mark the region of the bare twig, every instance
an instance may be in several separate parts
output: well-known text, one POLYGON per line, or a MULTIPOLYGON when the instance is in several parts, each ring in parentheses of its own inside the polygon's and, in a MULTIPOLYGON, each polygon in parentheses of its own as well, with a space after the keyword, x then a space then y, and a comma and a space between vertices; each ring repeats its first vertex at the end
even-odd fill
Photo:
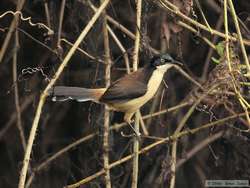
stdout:
POLYGON ((191 77, 177 65, 172 66, 177 70, 185 77, 197 86, 202 89, 203 89, 202 85, 191 77))
MULTIPOLYGON (((140 43, 140 33, 141 23, 142 5, 142 0, 137 0, 136 11, 136 34, 133 58, 133 71, 135 71, 138 69, 138 65, 139 61, 138 62, 139 57, 140 43)), ((131 187, 133 188, 137 188, 138 181, 138 177, 139 159, 139 140, 137 136, 134 137, 133 150, 134 154, 133 161, 133 168, 132 179, 132 183, 131 187)), ((138 110, 135 115, 134 129, 138 134, 140 131, 140 123, 139 118, 140 120, 139 114, 140 114, 139 110, 138 110)))
MULTIPOLYGON (((9 26, 9 30, 8 32, 0 49, 1 49, 0 52, 0 63, 2 62, 4 55, 8 47, 8 45, 9 43, 14 30, 15 30, 16 26, 16 21, 18 21, 18 18, 14 19, 16 18, 14 18, 11 23, 10 28, 9 26)), ((17 4, 16 11, 18 11, 22 10, 23 6, 24 6, 25 0, 22 0, 18 3, 17 4)))
POLYGON ((126 69, 128 74, 130 73, 130 65, 128 55, 125 49, 122 44, 113 31, 108 25, 107 27, 109 32, 111 36, 116 43, 119 48, 121 51, 123 55, 125 64, 126 65, 126 69))
POLYGON ((141 112, 139 112, 139 119, 140 125, 142 129, 143 135, 147 135, 145 136, 149 135, 148 131, 143 120, 143 118, 141 114, 141 112))
MULTIPOLYGON (((177 6, 176 6, 172 3, 167 0, 161 0, 159 1, 151 0, 159 4, 165 9, 172 12, 180 17, 184 20, 190 23, 203 30, 210 32, 210 34, 215 35, 217 35, 223 38, 225 38, 226 37, 224 33, 218 31, 211 28, 210 30, 207 26, 206 26, 190 18, 181 12, 177 6)), ((229 39, 237 43, 238 39, 232 36, 229 36, 229 39)), ((250 45, 250 41, 245 39, 243 39, 243 43, 246 45, 250 45)))
MULTIPOLYGON (((190 130, 186 130, 165 138, 159 140, 143 148, 139 151, 139 154, 142 154, 147 152, 156 147, 169 141, 178 139, 182 137, 190 134, 194 134, 202 130, 204 130, 210 128, 214 126, 220 126, 224 125, 223 123, 245 115, 245 113, 240 113, 240 114, 229 116, 225 118, 212 122, 209 123, 190 130)), ((66 186, 66 188, 75 188, 88 182, 104 174, 105 173, 104 169, 103 169, 98 172, 92 175, 85 178, 74 184, 66 186)), ((110 165, 109 169, 113 168, 133 158, 133 154, 131 154, 121 159, 110 164, 110 165)))
POLYGON ((189 151, 186 153, 185 157, 177 161, 176 166, 176 171, 179 168, 186 162, 191 158, 194 156, 200 151, 206 147, 210 144, 223 136, 224 132, 225 131, 221 131, 219 132, 209 136, 203 140, 189 151))
MULTIPOLYGON (((109 167, 109 132, 110 116, 110 112, 108 106, 105 105, 104 120, 104 124, 103 143, 103 164, 105 172, 105 182, 106 188, 111 188, 111 183, 109 167)), ((105 84, 107 88, 110 86, 111 80, 111 65, 110 48, 109 41, 108 28, 107 23, 106 12, 104 9, 103 14, 103 24, 102 26, 104 42, 105 58, 105 65, 106 63, 105 72, 105 84)), ((100 1, 103 3, 104 1, 105 0, 100 1)))
MULTIPOLYGON (((50 164, 53 161, 71 149, 82 143, 87 141, 93 138, 99 134, 99 132, 95 132, 95 133, 90 134, 79 139, 65 147, 60 150, 47 159, 39 165, 33 169, 33 172, 29 178, 26 185, 26 188, 30 187, 31 184, 36 173, 40 171, 50 164)), ((146 119, 152 118, 166 113, 169 113, 184 107, 188 105, 188 103, 184 103, 158 112, 152 113, 149 114, 142 117, 143 120, 146 119)), ((125 126, 127 126, 129 125, 125 122, 122 123, 114 125, 109 128, 109 131, 114 130, 118 130, 125 126)))
MULTIPOLYGON (((59 20, 58 32, 57 37, 57 47, 59 51, 61 48, 61 42, 60 38, 61 40, 62 26, 64 15, 65 5, 65 1, 67 0, 62 0, 61 5, 59 20)), ((63 54, 59 53, 60 56, 63 54)))
MULTIPOLYGON (((238 21, 236 13, 234 7, 232 0, 228 0, 228 2, 230 9, 234 22, 236 29, 238 37, 240 43, 241 49, 245 63, 247 67, 248 71, 249 73, 250 71, 250 66, 247 55, 246 50, 244 45, 244 41, 242 37, 238 21)), ((229 39, 229 36, 228 37, 229 39)))
MULTIPOLYGON (((20 107, 19 96, 18 86, 17 75, 17 56, 18 50, 20 46, 19 45, 19 37, 18 30, 16 30, 15 33, 14 53, 13 56, 13 82, 15 93, 15 103, 17 118, 17 122, 16 124, 19 131, 20 136, 22 145, 24 152, 26 149, 26 142, 24 132, 22 125, 21 111, 20 107)), ((18 25, 18 21, 16 17, 16 28, 18 25)))
POLYGON ((33 143, 35 138, 36 132, 41 114, 42 113, 42 109, 48 94, 49 89, 52 87, 57 80, 72 56, 80 44, 101 14, 104 9, 105 9, 109 2, 109 0, 105 0, 91 19, 87 25, 83 30, 72 48, 71 48, 61 64, 56 72, 54 77, 49 83, 44 90, 41 95, 33 122, 31 129, 29 138, 26 151, 24 156, 23 165, 20 175, 19 184, 18 188, 24 188, 25 184, 26 177, 30 159, 30 155, 32 150, 33 143))
MULTIPOLYGON (((131 38, 131 39, 135 40, 136 38, 136 36, 124 26, 114 19, 108 15, 107 16, 107 20, 123 32, 131 38)), ((157 50, 150 46, 144 46, 147 48, 154 54, 159 54, 161 53, 157 50)), ((89 0, 88 3, 90 7, 93 11, 96 11, 96 8, 89 0)), ((86 4, 86 1, 84 0, 77 0, 84 4, 86 4)))
POLYGON ((181 21, 177 21, 177 24, 183 27, 196 34, 198 34, 199 37, 213 49, 217 48, 215 46, 210 40, 203 36, 199 34, 198 30, 197 30, 191 26, 181 21))
MULTIPOLYGON (((241 38, 240 41, 241 46, 243 55, 244 55, 244 51, 246 53, 244 45, 242 42, 242 39, 241 34, 239 28, 237 30, 237 27, 239 27, 237 20, 238 22, 238 20, 236 16, 235 11, 233 6, 232 1, 228 0, 230 2, 227 2, 227 0, 224 0, 224 23, 226 39, 226 55, 227 63, 229 70, 229 74, 231 74, 232 82, 234 90, 237 95, 237 98, 245 112, 248 123, 248 128, 250 131, 250 118, 248 113, 248 109, 244 102, 244 99, 241 94, 239 90, 238 92, 236 85, 236 81, 233 74, 232 73, 232 68, 230 55, 229 44, 229 39, 228 24, 227 7, 227 3, 231 4, 230 5, 231 12, 233 16, 235 25, 238 33, 238 37, 241 38)), ((248 68, 249 63, 247 57, 247 61, 245 61, 246 64, 248 68)))
MULTIPOLYGON (((111 36, 114 40, 122 52, 124 58, 125 66, 126 64, 126 68, 128 75, 130 72, 130 67, 128 55, 125 49, 119 40, 114 33, 112 29, 108 26, 107 27, 109 32, 111 36)), ((143 121, 141 114, 139 114, 140 118, 139 116, 140 120, 140 126, 142 127, 143 133, 144 135, 148 135, 148 132, 143 121)))
POLYGON ((226 44, 225 48, 226 52, 226 56, 228 67, 230 72, 230 74, 232 70, 230 57, 229 50, 229 42, 228 23, 227 8, 227 0, 224 0, 224 23, 225 31, 226 39, 225 37, 226 44))
MULTIPOLYGON (((218 86, 216 85, 215 85, 211 87, 208 92, 204 93, 201 97, 199 97, 188 111, 182 119, 178 125, 174 133, 174 134, 178 134, 182 129, 186 123, 189 118, 192 114, 197 106, 200 102, 206 96, 218 86)), ((171 151, 171 157, 172 155, 171 164, 171 168, 170 166, 172 176, 171 177, 170 184, 170 188, 174 188, 175 187, 176 171, 176 162, 177 146, 178 140, 174 140, 173 143, 171 151)))
MULTIPOLYGON (((8 121, 4 127, 4 128, 1 129, 0 134, 0 140, 3 139, 3 138, 6 133, 11 127, 15 122, 17 119, 17 113, 13 113, 10 117, 8 121)), ((31 96, 28 96, 20 106, 20 113, 21 113, 32 103, 34 95, 29 95, 31 96)))
POLYGON ((212 30, 206 18, 201 6, 199 2, 199 0, 195 0, 196 3, 199 10, 206 25, 210 32, 211 34, 212 32, 212 30))
POLYGON ((20 28, 17 28, 17 30, 21 32, 29 38, 34 41, 48 50, 52 53, 56 55, 58 54, 51 48, 47 45, 37 39, 30 34, 24 30, 20 28))
MULTIPOLYGON (((208 73, 209 69, 209 66, 211 61, 211 57, 214 51, 214 48, 209 48, 209 51, 208 51, 206 59, 204 65, 202 74, 201 79, 204 82, 207 78, 208 73)), ((219 30, 221 27, 223 23, 223 14, 220 14, 219 18, 216 24, 216 30, 219 30)), ((219 36, 215 35, 212 40, 212 43, 215 44, 217 43, 218 37, 219 36)))
POLYGON ((48 1, 44 1, 44 6, 45 12, 47 23, 49 28, 51 28, 50 14, 48 5, 48 1))
MULTIPOLYGON (((97 61, 99 63, 106 63, 101 59, 97 58, 85 51, 79 47, 78 46, 77 50, 82 53, 86 56, 92 60, 97 61)), ((71 46, 75 45, 64 38, 61 38, 61 42, 62 41, 71 46)))
MULTIPOLYGON (((149 114, 154 113, 156 110, 161 99, 161 92, 163 95, 164 90, 163 89, 164 86, 161 84, 151 104, 150 111, 149 109, 149 114)), ((167 38, 165 37, 164 36, 164 29, 161 29, 160 40, 160 51, 162 54, 166 53, 167 49, 168 47, 169 49, 169 41, 165 39, 167 38), (163 40, 164 39, 166 40, 163 40)), ((165 24, 166 20, 167 14, 166 12, 164 12, 160 13, 161 17, 160 15, 161 28, 164 28, 166 23, 165 24)), ((146 121, 146 125, 150 125, 152 121, 152 118, 151 118, 146 121)), ((159 106, 160 108, 162 107, 160 106, 159 106)))
POLYGON ((8 47, 8 45, 10 41, 12 34, 15 29, 15 18, 16 18, 18 22, 19 18, 20 17, 16 17, 16 15, 20 15, 21 16, 21 20, 25 21, 29 20, 28 21, 31 26, 40 26, 48 30, 48 34, 50 35, 54 33, 53 32, 50 28, 45 25, 41 23, 32 23, 31 21, 31 17, 24 18, 21 12, 19 11, 22 9, 25 2, 25 0, 21 0, 20 3, 17 4, 16 12, 10 11, 6 11, 4 14, 0 15, 0 18, 3 17, 7 14, 11 14, 15 15, 15 17, 11 23, 11 24, 8 31, 7 36, 6 36, 0 51, 0 63, 2 62, 4 55, 8 47))
POLYGON ((43 28, 47 30, 48 31, 48 35, 50 35, 54 33, 53 30, 44 24, 40 22, 34 23, 32 22, 31 17, 24 17, 22 13, 23 12, 18 11, 12 12, 14 11, 8 11, 4 12, 4 13, 0 15, 0 18, 2 18, 8 14, 11 14, 15 16, 15 18, 19 20, 20 18, 22 21, 28 21, 29 25, 35 27, 35 26, 39 28, 43 28), (20 15, 20 17, 19 19, 18 15, 20 15))

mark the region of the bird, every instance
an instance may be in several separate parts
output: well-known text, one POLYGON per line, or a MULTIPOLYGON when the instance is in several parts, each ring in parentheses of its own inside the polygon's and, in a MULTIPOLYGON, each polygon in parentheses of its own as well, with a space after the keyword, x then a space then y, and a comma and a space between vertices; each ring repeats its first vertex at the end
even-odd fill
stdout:
MULTIPOLYGON (((105 88, 98 88, 94 89, 90 88, 75 87, 63 86, 56 86, 51 89, 48 94, 52 96, 52 101, 58 101, 75 100, 79 102, 92 101, 96 103, 100 103, 106 105, 112 110, 120 112, 124 112, 124 121, 129 124, 134 131, 135 131, 131 125, 132 119, 137 110, 154 97, 156 93, 159 88, 165 74, 169 69, 177 64, 180 64, 180 62, 171 57, 170 54, 163 54, 161 55, 157 55, 150 59, 149 63, 146 63, 143 67, 138 69, 138 70, 124 76, 113 82, 109 87, 105 88)), ((140 133, 135 133, 138 135, 140 133)))

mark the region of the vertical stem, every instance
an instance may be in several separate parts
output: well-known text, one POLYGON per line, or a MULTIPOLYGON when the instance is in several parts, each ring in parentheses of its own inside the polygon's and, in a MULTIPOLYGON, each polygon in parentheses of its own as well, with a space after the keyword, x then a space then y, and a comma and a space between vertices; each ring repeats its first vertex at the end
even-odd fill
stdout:
MULTIPOLYGON (((208 52, 207 55, 203 69, 201 79, 202 82, 206 81, 208 74, 210 64, 210 60, 212 55, 214 51, 214 48, 210 47, 208 52)), ((223 14, 221 13, 216 24, 216 25, 215 29, 218 30, 220 29, 222 25, 224 20, 223 19, 223 14)), ((215 34, 212 40, 212 43, 215 44, 217 43, 219 37, 216 35, 215 34)))
POLYGON ((61 38, 62 26, 64 15, 65 5, 65 1, 67 0, 62 0, 61 5, 59 20, 58 32, 57 41, 57 48, 61 48, 61 40, 60 40, 61 38))
POLYGON ((247 66, 248 72, 250 72, 250 66, 247 55, 246 50, 244 45, 243 40, 240 29, 236 13, 234 7, 232 0, 228 0, 229 5, 230 9, 234 22, 238 36, 242 52, 246 66, 247 66))
MULTIPOLYGON (((176 129, 174 133, 174 135, 179 134, 179 133, 185 125, 189 118, 195 110, 195 109, 200 102, 212 91, 219 85, 213 85, 208 91, 198 98, 185 115, 181 120, 176 129)), ((174 139, 172 144, 171 151, 171 156, 172 158, 171 163, 171 167, 170 167, 172 175, 171 177, 170 184, 170 188, 174 188, 175 187, 176 177, 176 169, 177 153, 178 139, 174 139)))
MULTIPOLYGON (((19 47, 19 41, 18 30, 16 30, 15 33, 14 54, 13 55, 13 79, 15 95, 15 103, 17 118, 17 124, 16 124, 19 131, 20 136, 22 145, 24 152, 26 149, 26 142, 24 132, 22 126, 21 112, 19 98, 18 84, 17 79, 17 55, 19 47)), ((18 24, 18 19, 16 18, 15 17, 16 23, 16 28, 18 24)))
MULTIPOLYGON (((231 63, 229 45, 229 40, 228 23, 227 6, 227 0, 224 0, 224 21, 226 45, 226 55, 227 63, 229 68, 229 72, 231 75, 232 71, 232 68, 231 63)), ((242 100, 244 100, 244 99, 240 93, 237 89, 235 81, 234 75, 232 74, 232 83, 234 87, 235 92, 241 105, 244 110, 246 115, 246 119, 247 119, 249 125, 248 128, 250 127, 250 119, 247 107, 242 100)), ((231 11, 233 15, 233 17, 236 16, 235 20, 234 21, 236 28, 238 27, 237 32, 238 32, 238 36, 240 39, 241 34, 239 28, 237 16, 235 15, 235 11, 233 7, 232 0, 230 5, 230 0, 229 0, 230 8, 231 11), (237 25, 236 23, 237 20, 237 25)), ((246 55, 245 53, 244 55, 245 49, 244 44, 240 41, 242 49, 243 56, 247 58, 245 60, 246 65, 250 65, 248 63, 248 59, 246 55)), ((248 66, 248 71, 250 70, 248 66)))
POLYGON ((171 177, 170 184, 170 188, 174 188, 175 187, 176 173, 176 164, 177 158, 176 160, 177 156, 176 158, 177 150, 177 143, 178 143, 176 139, 175 141, 173 141, 171 149, 171 168, 170 166, 171 172, 171 177))
MULTIPOLYGON (((134 136, 133 152, 134 152, 133 162, 133 166, 132 181, 132 186, 130 187, 134 188, 137 188, 138 183, 138 179, 139 163, 139 140, 137 136, 134 136)), ((137 111, 135 115, 135 122, 134 120, 135 127, 134 127, 136 132, 138 133, 139 131, 140 122, 139 121, 139 111, 137 111)))
POLYGON ((142 0, 138 0, 137 2, 137 6, 136 23, 136 34, 134 50, 133 63, 133 71, 136 71, 138 68, 138 60, 139 56, 140 40, 140 36, 141 20, 141 12, 142 4, 142 0))
MULTIPOLYGON (((13 32, 14 31, 16 27, 16 23, 19 19, 18 16, 15 16, 15 17, 12 21, 7 34, 2 45, 0 49, 0 63, 2 62, 4 55, 8 47, 8 45, 12 36, 13 32)), ((25 2, 25 0, 19 0, 17 4, 17 6, 16 11, 20 11, 23 7, 25 2)))
MULTIPOLYGON (((165 40, 163 36, 164 36, 163 28, 166 21, 167 12, 166 14, 166 12, 162 12, 159 14, 160 18, 161 25, 160 42, 160 52, 163 53, 161 54, 166 53, 167 49, 168 47, 169 49, 168 43, 167 45, 167 40, 165 40)), ((156 111, 156 107, 157 109, 161 96, 160 98, 160 93, 161 95, 163 87, 162 85, 162 83, 158 90, 155 97, 154 98, 152 102, 151 107, 149 113, 150 114, 154 113, 156 111)), ((146 123, 149 126, 151 123, 153 119, 151 118, 147 120, 146 123)))
MULTIPOLYGON (((136 34, 134 51, 133 58, 133 71, 136 71, 138 67, 138 60, 140 44, 140 37, 141 19, 142 1, 143 0, 137 0, 137 4, 136 23, 136 34)), ((133 165, 132 184, 131 188, 136 188, 138 183, 138 179, 139 153, 139 141, 137 137, 135 135, 134 139, 133 150, 134 150, 133 165)), ((139 112, 136 112, 135 117, 135 127, 134 127, 136 132, 139 133, 139 112)))
POLYGON ((226 55, 227 63, 229 68, 230 74, 232 71, 232 69, 230 61, 229 50, 229 43, 228 28, 228 23, 227 8, 227 0, 224 0, 224 22, 225 34, 225 38, 226 46, 225 44, 226 49, 225 47, 226 51, 226 55))
POLYGON ((110 0, 105 0, 102 4, 98 9, 81 33, 77 39, 74 44, 65 57, 57 70, 54 76, 44 90, 41 95, 32 125, 29 137, 26 151, 24 156, 22 169, 20 174, 18 188, 24 188, 28 169, 33 143, 35 139, 36 132, 44 104, 48 94, 49 89, 53 86, 67 65, 70 59, 73 55, 82 41, 86 36, 90 30, 93 26, 93 25, 99 17, 108 4, 110 0))
POLYGON ((108 24, 107 27, 107 28, 110 35, 113 39, 121 51, 123 55, 125 64, 127 71, 128 75, 130 72, 130 65, 128 55, 124 47, 117 37, 113 31, 109 26, 108 24))
POLYGON ((35 117, 33 121, 32 127, 31 128, 29 137, 28 141, 27 146, 24 157, 22 169, 20 174, 18 188, 24 188, 25 186, 25 182, 29 165, 29 162, 32 149, 33 143, 35 138, 36 132, 38 125, 39 121, 43 106, 45 102, 46 96, 45 94, 42 94, 40 98, 39 103, 37 108, 35 117))
POLYGON ((48 27, 51 28, 50 14, 47 0, 44 0, 44 6, 46 18, 48 27))
MULTIPOLYGON (((108 108, 109 107, 105 105, 104 120, 103 147, 103 159, 105 174, 105 180, 106 188, 111 188, 111 183, 109 165, 109 131, 110 117, 110 113, 108 108)), ((106 87, 109 87, 110 86, 111 74, 111 63, 110 52, 109 37, 108 33, 107 24, 106 12, 104 9, 103 14, 103 35, 104 41, 105 61, 105 65, 106 63, 105 72, 105 83, 106 87)), ((104 0, 100 1, 103 2, 103 1, 104 0)))

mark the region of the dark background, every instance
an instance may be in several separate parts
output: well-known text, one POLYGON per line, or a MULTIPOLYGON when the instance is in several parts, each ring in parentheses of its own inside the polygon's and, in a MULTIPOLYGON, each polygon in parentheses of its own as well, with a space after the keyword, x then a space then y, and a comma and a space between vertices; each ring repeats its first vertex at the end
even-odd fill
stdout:
MULTIPOLYGON (((70 46, 62 42, 62 49, 56 48, 58 26, 61 0, 48 1, 51 25, 56 35, 48 36, 46 29, 30 26, 27 21, 20 21, 18 28, 20 46, 18 50, 17 72, 18 80, 13 80, 13 71, 12 58, 15 50, 14 43, 14 37, 12 37, 3 60, 0 64, 0 134, 0 187, 17 187, 24 151, 21 143, 19 131, 16 125, 16 113, 14 93, 14 86, 18 85, 21 110, 21 121, 25 136, 27 140, 39 99, 39 95, 48 83, 46 78, 52 78, 70 46), (31 36, 48 46, 50 50, 46 48, 30 37, 31 36)), ((62 187, 91 175, 102 169, 102 131, 104 107, 90 102, 78 103, 73 101, 62 103, 54 103, 48 98, 44 106, 31 156, 31 166, 28 176, 35 172, 36 167, 56 152, 74 141, 91 133, 98 131, 98 135, 70 150, 36 173, 31 186, 36 188, 45 187, 62 187)), ((198 153, 179 168, 177 174, 176 187, 204 187, 205 179, 250 179, 250 157, 249 134, 240 132, 232 128, 232 126, 240 127, 241 121, 226 122, 224 128, 207 130, 180 139, 180 144, 178 150, 178 158, 185 158, 185 154, 203 140, 218 131, 227 130, 225 134, 215 142, 198 153)), ((150 1, 145 1, 143 7, 142 28, 141 32, 143 43, 140 54, 140 66, 148 62, 152 54, 147 48, 149 45, 163 52, 168 52, 184 63, 186 69, 194 79, 205 82, 207 77, 201 74, 205 71, 209 72, 217 65, 209 59, 209 46, 196 35, 187 30, 173 26, 170 30, 168 42, 163 36, 163 24, 169 25, 179 18, 170 14, 150 1), (209 67, 204 67, 208 57, 209 67)), ((56 85, 78 86, 91 88, 104 87, 104 64, 89 58, 77 50, 57 82, 56 85)), ((170 163, 169 144, 163 144, 140 156, 139 187, 162 187, 168 185, 170 177, 168 172, 170 163)), ((62 37, 74 43, 84 27, 93 15, 93 11, 86 5, 76 0, 66 2, 62 33, 62 37)), ((188 96, 194 86, 174 69, 165 78, 168 88, 164 88, 156 98, 164 97, 156 103, 156 111, 177 105, 188 96)), ((151 121, 145 120, 150 135, 161 137, 165 137, 172 134, 187 108, 174 112, 155 117, 151 121)), ((135 22, 136 12, 134 0, 125 1, 113 0, 106 12, 134 33, 136 26, 135 22)), ((112 131, 110 137, 110 162, 118 160, 132 152, 132 138, 126 138, 121 136, 120 132, 132 133, 130 129, 127 127, 120 130, 112 131)), ((102 28, 102 20, 99 19, 82 43, 80 47, 98 59, 103 59, 104 54, 102 28)), ((112 187, 131 187, 132 162, 130 161, 111 169, 112 187)), ((219 0, 205 0, 200 2, 207 20, 212 28, 216 28, 224 8, 219 0)), ((31 17, 34 23, 41 22, 46 24, 46 19, 43 0, 27 0, 22 10, 24 17, 31 17)), ((187 124, 189 128, 194 128, 209 122, 213 115, 220 119, 229 113, 222 107, 213 108, 213 114, 197 110, 189 120, 187 124)), ((121 52, 110 36, 110 45, 112 61, 111 77, 114 81, 126 73, 125 66, 121 52)), ((247 28, 249 29, 250 19, 250 0, 238 0, 234 2, 237 14, 247 28)), ((132 62, 132 56, 134 41, 110 23, 111 27, 125 48, 132 62)), ((0 19, 0 45, 2 45, 14 15, 9 14, 0 19)), ((13 0, 0 0, 0 15, 9 10, 15 10, 17 1, 13 0)), ((196 5, 193 1, 192 11, 185 13, 190 17, 204 24, 204 22, 196 5)), ((104 187, 103 175, 82 187, 104 187)), ((143 115, 149 114, 152 106, 152 101, 141 109, 143 115)), ((112 123, 121 122, 120 114, 112 113, 112 123)), ((141 148, 154 141, 149 139, 142 139, 141 148)), ((211 41, 215 38, 205 31, 200 31, 200 35, 207 36, 211 41)), ((243 38, 250 39, 250 33, 242 28, 243 38)), ((230 33, 235 31, 231 16, 229 22, 230 33)), ((240 52, 238 43, 234 43, 235 50, 240 52)), ((224 31, 223 22, 217 30, 224 31)), ((215 40, 214 45, 223 39, 219 38, 215 40)), ((98 7, 99 1, 92 1, 98 7)), ((212 57, 219 57, 214 51, 212 57)), ((243 111, 237 108, 237 112, 243 111)))

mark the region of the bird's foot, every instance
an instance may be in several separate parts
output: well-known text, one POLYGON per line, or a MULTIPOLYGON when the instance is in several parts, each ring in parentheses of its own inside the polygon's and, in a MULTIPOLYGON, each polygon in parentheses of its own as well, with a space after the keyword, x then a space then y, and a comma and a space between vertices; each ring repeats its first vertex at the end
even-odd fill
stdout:
POLYGON ((129 138, 131 137, 135 137, 139 139, 141 138, 141 133, 134 132, 133 134, 125 134, 122 130, 121 132, 121 136, 129 138))
POLYGON ((127 135, 122 132, 121 131, 122 136, 128 137, 137 136, 135 137, 139 138, 141 137, 141 133, 136 130, 135 129, 131 124, 132 123, 128 123, 130 127, 133 131, 135 133, 127 135))

